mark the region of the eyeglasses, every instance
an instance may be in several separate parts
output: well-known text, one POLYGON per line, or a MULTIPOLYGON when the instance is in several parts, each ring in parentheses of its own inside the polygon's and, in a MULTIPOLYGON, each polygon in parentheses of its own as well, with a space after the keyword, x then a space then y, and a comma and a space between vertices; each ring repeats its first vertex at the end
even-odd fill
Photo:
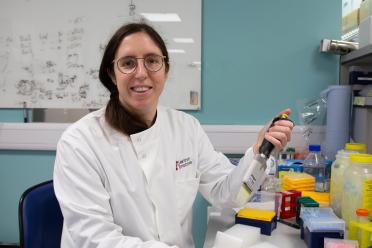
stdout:
POLYGON ((153 72, 159 71, 162 67, 164 63, 165 56, 156 55, 152 54, 153 55, 148 55, 142 58, 129 56, 118 58, 119 59, 113 61, 112 63, 116 63, 117 67, 119 71, 125 74, 129 74, 135 71, 138 65, 138 61, 139 59, 143 59, 144 61, 144 65, 147 70, 153 72))

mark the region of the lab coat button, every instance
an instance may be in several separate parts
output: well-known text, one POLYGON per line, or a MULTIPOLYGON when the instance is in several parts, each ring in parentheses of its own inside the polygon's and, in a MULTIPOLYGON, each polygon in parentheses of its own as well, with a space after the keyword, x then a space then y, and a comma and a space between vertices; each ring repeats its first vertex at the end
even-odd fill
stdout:
POLYGON ((139 136, 137 139, 137 142, 141 142, 141 138, 139 136))
POLYGON ((146 154, 142 154, 141 158, 144 159, 146 158, 146 154))

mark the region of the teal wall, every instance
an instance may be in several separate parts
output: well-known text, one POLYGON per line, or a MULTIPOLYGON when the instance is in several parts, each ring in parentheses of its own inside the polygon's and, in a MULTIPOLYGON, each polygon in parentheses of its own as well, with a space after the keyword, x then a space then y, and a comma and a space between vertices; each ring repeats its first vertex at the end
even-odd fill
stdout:
POLYGON ((55 152, 47 151, 0 151, 0 221, 0 242, 18 242, 18 204, 21 194, 29 187, 38 183, 48 180, 52 178, 52 170, 55 157, 55 152))
MULTIPOLYGON (((320 40, 324 38, 340 39, 341 19, 341 2, 337 0, 296 0, 263 0, 237 1, 210 0, 204 2, 203 16, 202 83, 202 110, 194 114, 203 124, 263 124, 283 108, 290 107, 295 110, 295 100, 315 96, 330 84, 338 84, 338 56, 319 53, 320 40)), ((297 122, 297 115, 291 117, 297 122)))
MULTIPOLYGON (((249 1, 241 0, 203 0, 202 96, 202 110, 189 112, 200 120, 202 124, 263 124, 283 108, 290 107, 295 111, 295 103, 297 99, 313 97, 329 85, 338 83, 338 56, 318 53, 321 38, 340 39, 341 1, 337 0, 253 0, 249 1)), ((54 152, 8 151, 0 151, 0 242, 18 242, 17 204, 21 193, 29 186, 52 178, 54 152)), ((195 215, 194 236, 198 247, 202 247, 206 226, 206 202, 198 196, 195 215)), ((22 110, 1 109, 0 114, 0 122, 22 122, 22 110)), ((292 118, 297 121, 296 112, 292 118)))

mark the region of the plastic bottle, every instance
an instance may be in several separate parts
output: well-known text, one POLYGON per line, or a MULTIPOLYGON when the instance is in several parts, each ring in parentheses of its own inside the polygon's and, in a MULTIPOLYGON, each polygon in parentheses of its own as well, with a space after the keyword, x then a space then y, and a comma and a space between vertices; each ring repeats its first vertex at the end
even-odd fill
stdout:
POLYGON ((359 208, 356 210, 357 220, 360 223, 365 223, 369 222, 369 211, 368 209, 360 208, 359 208))
POLYGON ((295 152, 295 148, 293 147, 288 147, 286 150, 287 155, 288 153, 288 157, 286 158, 290 159, 294 159, 295 152))
POLYGON ((344 174, 344 183, 341 209, 342 217, 345 221, 347 226, 348 226, 350 220, 357 219, 356 212, 357 208, 363 208, 367 209, 371 214, 372 210, 372 155, 368 154, 351 154, 350 157, 351 164, 345 169, 344 174))
MULTIPOLYGON (((360 208, 359 207, 356 211, 356 214, 358 223, 368 223, 369 221, 369 213, 368 209, 360 208)), ((360 245, 362 242, 362 230, 358 230, 358 241, 360 245)))
POLYGON ((366 151, 366 145, 362 143, 346 143, 345 146, 345 151, 347 151, 359 153, 365 153, 366 151))
POLYGON ((326 168, 325 159, 323 155, 321 153, 321 149, 320 145, 312 144, 314 145, 309 145, 309 153, 305 159, 303 164, 304 172, 309 174, 315 177, 315 191, 322 192, 326 191, 325 190, 325 185, 326 181, 325 172, 326 168))
POLYGON ((330 200, 331 206, 337 216, 341 218, 341 210, 344 179, 343 181, 344 173, 345 169, 349 166, 350 162, 349 155, 357 153, 364 153, 366 149, 365 144, 357 143, 345 143, 345 150, 339 150, 336 156, 336 160, 333 163, 331 167, 331 177, 330 196, 330 200))
POLYGON ((326 159, 325 162, 326 167, 325 170, 325 179, 326 177, 325 184, 324 188, 325 190, 323 191, 329 192, 330 190, 331 171, 331 169, 333 161, 328 159, 326 159))

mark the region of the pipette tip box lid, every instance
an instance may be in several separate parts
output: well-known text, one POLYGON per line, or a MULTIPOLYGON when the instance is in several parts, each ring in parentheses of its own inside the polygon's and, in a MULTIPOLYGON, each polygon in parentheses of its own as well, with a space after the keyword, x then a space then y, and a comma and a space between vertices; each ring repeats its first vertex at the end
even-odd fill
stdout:
POLYGON ((242 224, 251 226, 258 227, 261 229, 261 234, 268 235, 270 236, 272 231, 276 228, 277 224, 277 220, 275 212, 266 210, 256 209, 244 208, 246 209, 241 209, 235 216, 235 223, 238 224, 242 224))
POLYGON ((301 209, 301 238, 303 238, 309 248, 323 247, 325 237, 332 238, 343 239, 345 231, 345 221, 341 219, 336 216, 331 208, 306 207, 301 209))
POLYGON ((338 231, 345 232, 345 221, 341 219, 336 216, 331 208, 306 207, 308 208, 302 208, 300 216, 303 222, 303 225, 308 227, 310 232, 317 231, 323 232, 332 231, 338 231))

